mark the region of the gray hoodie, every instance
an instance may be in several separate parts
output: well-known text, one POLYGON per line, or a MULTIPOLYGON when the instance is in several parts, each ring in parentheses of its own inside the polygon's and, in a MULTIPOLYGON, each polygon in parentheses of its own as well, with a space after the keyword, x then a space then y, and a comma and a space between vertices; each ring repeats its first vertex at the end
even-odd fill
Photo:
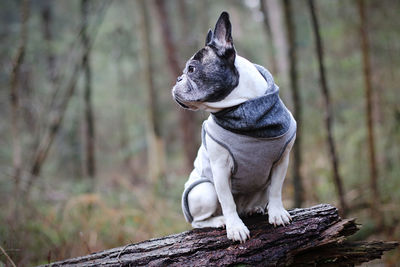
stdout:
POLYGON ((268 85, 266 92, 263 96, 249 100, 239 105, 213 114, 203 123, 202 134, 202 147, 198 155, 201 164, 194 167, 198 175, 192 176, 186 184, 182 199, 182 206, 185 217, 188 222, 192 222, 193 218, 189 212, 187 195, 197 185, 204 182, 213 182, 213 177, 209 157, 207 152, 206 135, 225 148, 230 154, 233 160, 234 166, 231 173, 231 188, 233 195, 246 194, 251 194, 267 187, 273 165, 280 160, 287 145, 294 137, 296 133, 296 122, 279 97, 279 88, 274 82, 271 74, 263 66, 255 65, 259 71, 266 80, 268 85))

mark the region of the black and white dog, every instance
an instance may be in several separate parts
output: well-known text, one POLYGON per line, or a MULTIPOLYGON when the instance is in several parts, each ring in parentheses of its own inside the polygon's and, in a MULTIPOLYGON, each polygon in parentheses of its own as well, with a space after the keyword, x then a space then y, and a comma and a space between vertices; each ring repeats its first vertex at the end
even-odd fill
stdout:
POLYGON ((202 143, 194 164, 194 168, 186 184, 182 199, 182 207, 186 219, 194 228, 209 227, 226 227, 228 239, 243 242, 251 235, 239 216, 268 211, 269 223, 276 225, 290 224, 291 217, 282 205, 281 192, 289 161, 289 153, 296 137, 296 122, 279 97, 279 90, 271 75, 265 68, 254 64, 236 54, 231 34, 231 25, 228 13, 223 12, 216 23, 214 31, 209 30, 204 48, 200 49, 187 63, 182 75, 178 79, 172 91, 173 97, 181 107, 193 110, 202 109, 212 113, 203 124, 202 133, 202 143))

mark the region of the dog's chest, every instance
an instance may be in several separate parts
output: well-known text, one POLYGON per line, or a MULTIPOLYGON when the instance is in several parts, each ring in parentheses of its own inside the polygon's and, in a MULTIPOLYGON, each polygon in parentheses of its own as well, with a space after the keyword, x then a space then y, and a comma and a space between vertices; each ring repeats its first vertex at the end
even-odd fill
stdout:
POLYGON ((226 130, 215 123, 211 117, 203 124, 203 144, 205 148, 203 152, 203 162, 208 162, 208 164, 203 164, 202 176, 211 180, 213 179, 209 161, 209 157, 207 147, 204 136, 207 135, 219 145, 223 146, 232 158, 234 164, 231 177, 232 191, 233 194, 245 194, 255 192, 265 187, 268 183, 269 175, 273 166, 280 158, 288 142, 292 138, 296 128, 294 120, 291 124, 288 131, 283 135, 276 138, 256 138, 238 134, 226 130))

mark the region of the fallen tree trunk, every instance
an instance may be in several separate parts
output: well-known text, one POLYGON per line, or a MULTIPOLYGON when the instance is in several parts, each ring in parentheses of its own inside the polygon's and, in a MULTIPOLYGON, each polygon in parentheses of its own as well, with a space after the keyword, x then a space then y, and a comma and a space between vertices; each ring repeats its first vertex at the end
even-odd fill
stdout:
POLYGON ((398 246, 398 242, 346 242, 345 238, 359 230, 354 219, 341 219, 335 207, 326 204, 322 204, 310 208, 290 210, 293 220, 291 224, 287 226, 274 228, 268 221, 267 216, 255 216, 243 219, 251 233, 251 239, 242 244, 228 240, 224 229, 206 228, 193 230, 160 238, 153 239, 142 242, 91 254, 86 256, 75 258, 53 263, 52 266, 96 266, 100 265, 115 266, 220 266, 240 265, 263 266, 314 266, 331 264, 335 266, 350 266, 382 257, 384 251, 390 250, 398 246))

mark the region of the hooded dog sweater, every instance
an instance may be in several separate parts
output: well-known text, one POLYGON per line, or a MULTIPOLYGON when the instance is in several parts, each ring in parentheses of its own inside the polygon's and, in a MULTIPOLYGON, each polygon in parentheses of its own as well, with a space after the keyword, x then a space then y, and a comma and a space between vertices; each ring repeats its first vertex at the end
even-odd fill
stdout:
POLYGON ((197 185, 204 182, 213 182, 213 177, 207 150, 206 135, 225 148, 229 152, 234 164, 231 174, 231 189, 233 195, 252 194, 268 186, 272 167, 280 160, 287 146, 296 134, 296 122, 279 97, 279 87, 275 84, 271 74, 263 66, 255 65, 268 84, 264 96, 249 100, 232 108, 225 109, 217 113, 212 114, 203 124, 202 131, 202 143, 195 164, 194 175, 191 175, 185 186, 182 198, 182 207, 186 220, 191 223, 193 219, 188 207, 188 194, 197 185))

